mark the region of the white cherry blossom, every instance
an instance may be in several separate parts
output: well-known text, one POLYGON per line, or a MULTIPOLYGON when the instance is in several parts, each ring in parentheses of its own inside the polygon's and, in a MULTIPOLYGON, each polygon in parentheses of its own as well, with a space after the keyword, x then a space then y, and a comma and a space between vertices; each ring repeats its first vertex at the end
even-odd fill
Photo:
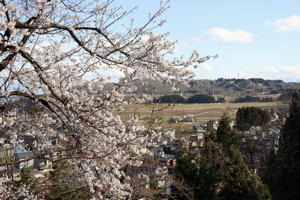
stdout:
MULTIPOLYGON (((151 15, 144 25, 135 27, 133 18, 135 7, 131 10, 125 10, 120 6, 112 7, 125 1, 109 0, 104 1, 82 0, 65 1, 61 0, 2 0, 0 10, 0 102, 1 114, 0 127, 14 140, 24 134, 29 134, 42 141, 46 141, 48 137, 59 136, 59 147, 47 150, 60 152, 60 158, 67 160, 73 167, 74 178, 88 185, 91 199, 123 199, 130 198, 132 190, 129 179, 122 170, 127 165, 140 165, 144 155, 148 153, 148 149, 157 145, 160 141, 162 129, 147 129, 139 124, 137 116, 130 119, 122 119, 120 115, 126 106, 141 103, 152 98, 148 96, 138 96, 131 93, 136 90, 132 85, 133 80, 153 79, 171 83, 173 79, 181 80, 192 77, 193 73, 186 69, 190 66, 205 61, 211 57, 201 57, 195 51, 187 61, 180 59, 169 60, 174 50, 174 42, 168 42, 168 34, 155 34, 155 28, 163 25, 166 20, 158 20, 168 6, 169 1, 162 1, 157 11, 151 15), (100 72, 105 69, 112 69, 120 71, 124 74, 119 83, 112 86, 109 90, 105 89, 106 79, 100 72), (38 109, 44 110, 34 114, 27 113, 17 102, 29 99, 38 104, 38 109)), ((5 190, 9 194, 13 191, 8 187, 1 187, 0 195, 5 195, 5 190)), ((28 199, 33 199, 25 187, 20 189, 28 199)), ((2 166, 10 163, 0 163, 2 166)))

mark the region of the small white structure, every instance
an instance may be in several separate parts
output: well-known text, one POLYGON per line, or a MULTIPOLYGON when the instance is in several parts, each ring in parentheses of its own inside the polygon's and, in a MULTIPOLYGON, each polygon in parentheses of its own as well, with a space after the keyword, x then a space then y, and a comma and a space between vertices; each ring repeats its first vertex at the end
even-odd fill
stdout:
POLYGON ((188 116, 183 116, 182 120, 180 121, 183 122, 194 122, 195 121, 195 117, 192 115, 186 115, 188 116))
POLYGON ((19 167, 21 169, 25 167, 30 167, 30 168, 34 166, 34 153, 30 151, 25 151, 27 152, 23 152, 17 153, 16 152, 15 157, 17 161, 21 161, 23 162, 20 162, 19 167))
POLYGON ((208 128, 213 130, 217 130, 219 122, 216 120, 211 120, 207 121, 207 126, 208 128))
POLYGON ((201 125, 193 126, 193 130, 198 133, 205 133, 207 129, 207 124, 199 124, 201 125))

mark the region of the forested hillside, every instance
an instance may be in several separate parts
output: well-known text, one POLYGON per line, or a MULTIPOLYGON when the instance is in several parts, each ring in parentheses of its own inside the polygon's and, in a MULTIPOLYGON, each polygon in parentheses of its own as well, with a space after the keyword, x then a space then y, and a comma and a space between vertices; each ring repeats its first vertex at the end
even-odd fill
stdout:
MULTIPOLYGON (((286 96, 291 96, 288 94, 292 94, 292 91, 300 89, 300 83, 289 82, 285 82, 281 80, 267 80, 259 78, 243 79, 230 79, 220 78, 216 80, 192 80, 186 85, 180 83, 176 84, 179 89, 174 93, 192 94, 196 94, 201 93, 211 95, 228 95, 237 97, 251 95, 251 96, 260 95, 276 95, 278 96, 282 94, 286 96)), ((152 94, 173 94, 174 92, 171 85, 156 81, 152 81, 142 82, 140 80, 136 80, 134 83, 137 88, 135 93, 152 94)))

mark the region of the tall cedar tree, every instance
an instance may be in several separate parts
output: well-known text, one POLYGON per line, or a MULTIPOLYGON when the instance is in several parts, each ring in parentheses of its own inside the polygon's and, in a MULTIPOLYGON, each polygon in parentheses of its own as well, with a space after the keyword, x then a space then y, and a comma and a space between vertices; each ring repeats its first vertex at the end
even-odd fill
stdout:
MULTIPOLYGON (((200 157, 196 158, 187 153, 181 154, 178 158, 177 167, 175 172, 177 179, 182 180, 193 190, 193 196, 189 199, 224 199, 241 200, 239 199, 248 200, 266 200, 272 198, 266 185, 262 184, 260 178, 249 170, 243 160, 239 148, 238 136, 236 134, 231 128, 229 124, 229 118, 225 115, 220 120, 218 129, 215 135, 214 133, 209 134, 209 138, 202 149, 200 157)), ((184 199, 182 196, 176 199, 184 199)))
POLYGON ((247 200, 264 200, 271 199, 271 196, 267 186, 263 184, 258 176, 250 171, 243 160, 241 153, 239 149, 239 143, 238 136, 231 128, 229 124, 229 117, 225 114, 220 120, 218 129, 216 135, 216 141, 220 144, 222 148, 223 158, 225 160, 225 164, 223 170, 223 174, 222 188, 219 193, 219 199, 225 199, 238 200, 242 199, 247 200))
POLYGON ((293 200, 300 199, 300 189, 299 191, 300 183, 300 119, 300 98, 299 94, 295 93, 292 98, 292 101, 290 105, 290 112, 282 129, 279 147, 277 154, 272 153, 269 157, 267 165, 267 170, 265 171, 264 178, 265 182, 269 184, 273 198, 275 200, 281 200, 286 199, 293 200))

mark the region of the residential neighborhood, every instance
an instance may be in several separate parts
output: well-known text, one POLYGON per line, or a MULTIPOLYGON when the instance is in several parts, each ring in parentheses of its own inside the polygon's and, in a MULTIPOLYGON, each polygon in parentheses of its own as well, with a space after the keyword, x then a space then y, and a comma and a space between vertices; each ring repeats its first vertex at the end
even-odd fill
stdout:
MULTIPOLYGON (((173 174, 176 167, 176 155, 178 151, 184 150, 189 152, 197 157, 201 156, 201 150, 209 133, 217 131, 219 123, 218 120, 208 120, 207 122, 192 126, 192 130, 187 130, 187 134, 183 135, 172 130, 167 131, 162 138, 164 141, 162 146, 152 149, 149 155, 140 166, 127 166, 125 171, 131 178, 132 184, 136 186, 136 191, 143 193, 149 193, 170 194, 172 190, 173 174)), ((29 135, 18 138, 19 143, 15 146, 10 143, 10 137, 2 133, 0 140, 0 159, 15 163, 13 167, 9 169, 15 180, 19 179, 21 175, 22 169, 27 168, 31 169, 35 178, 43 179, 52 169, 52 161, 59 157, 59 153, 47 153, 48 148, 57 148, 59 137, 50 137, 42 142, 40 140, 29 135)), ((277 151, 280 137, 280 130, 276 128, 271 127, 263 130, 262 127, 252 127, 247 132, 240 133, 241 149, 245 162, 251 165, 251 161, 256 171, 260 167, 261 161, 271 150, 277 151)), ((194 122, 195 118, 193 115, 188 115, 179 119, 171 118, 168 123, 189 123, 194 122)), ((235 120, 230 118, 230 127, 235 128, 235 120)), ((1 170, 7 170, 5 165, 1 165, 1 170)), ((154 120, 153 123, 159 122, 154 120)))

